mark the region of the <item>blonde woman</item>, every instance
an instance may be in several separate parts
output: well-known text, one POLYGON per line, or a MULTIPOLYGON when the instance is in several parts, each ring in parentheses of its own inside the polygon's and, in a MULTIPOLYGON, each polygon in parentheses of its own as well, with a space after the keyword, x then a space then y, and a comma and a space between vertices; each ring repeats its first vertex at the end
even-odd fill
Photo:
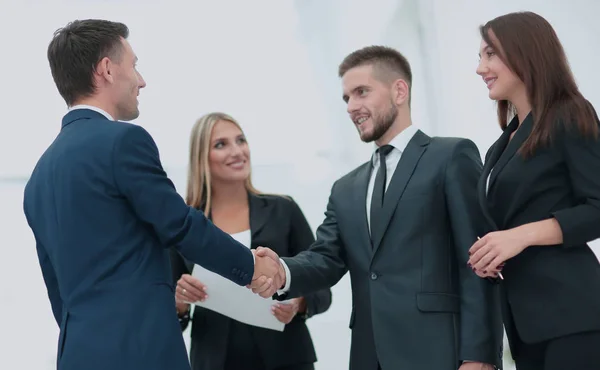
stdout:
MULTIPOLYGON (((289 197, 262 194, 252 186, 249 147, 240 125, 231 116, 221 113, 210 113, 200 118, 194 126, 191 135, 187 195, 186 200, 188 204, 203 211, 215 225, 249 248, 255 248, 260 245, 269 246, 281 256, 292 256, 309 247, 314 242, 314 236, 305 217, 296 203, 289 197)), ((316 356, 311 337, 305 322, 307 318, 326 311, 331 303, 331 292, 327 289, 312 295, 295 299, 289 304, 280 304, 274 301, 273 315, 286 325, 284 332, 279 332, 243 324, 218 313, 196 306, 190 320, 190 307, 186 302, 210 299, 210 288, 190 275, 192 265, 174 250, 171 255, 174 276, 177 281, 176 296, 178 314, 184 330, 192 320, 190 357, 193 370, 313 370, 316 356)))

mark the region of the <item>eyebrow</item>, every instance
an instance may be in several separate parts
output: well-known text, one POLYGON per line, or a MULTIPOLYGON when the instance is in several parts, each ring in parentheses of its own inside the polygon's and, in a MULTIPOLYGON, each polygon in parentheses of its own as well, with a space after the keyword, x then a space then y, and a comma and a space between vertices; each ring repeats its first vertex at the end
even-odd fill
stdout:
MULTIPOLYGON (((229 139, 226 137, 218 137, 213 140, 213 143, 215 143, 219 141, 223 141, 229 139)), ((236 136, 236 139, 243 138, 245 138, 245 135, 243 134, 239 134, 241 135, 236 136)))
MULTIPOLYGON (((351 93, 355 93, 357 90, 362 89, 367 89, 369 88, 365 85, 360 85, 351 90, 351 93)), ((344 94, 342 98, 345 101, 343 102, 347 102, 349 97, 348 95, 344 94)))
MULTIPOLYGON (((483 49, 484 51, 493 50, 491 51, 495 50, 489 45, 485 46, 483 49)), ((481 57, 481 53, 478 53, 478 56, 481 57)))

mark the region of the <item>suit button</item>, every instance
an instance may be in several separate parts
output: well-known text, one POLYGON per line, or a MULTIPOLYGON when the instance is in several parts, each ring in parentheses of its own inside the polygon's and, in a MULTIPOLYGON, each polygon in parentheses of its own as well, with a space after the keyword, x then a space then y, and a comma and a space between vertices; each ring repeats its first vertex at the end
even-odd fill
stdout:
POLYGON ((371 275, 371 280, 376 280, 378 279, 378 275, 374 272, 372 272, 371 275))
POLYGON ((245 280, 247 279, 248 275, 249 274, 245 273, 242 275, 242 279, 245 280))
POLYGON ((237 275, 238 274, 238 270, 235 268, 233 268, 232 273, 237 275))

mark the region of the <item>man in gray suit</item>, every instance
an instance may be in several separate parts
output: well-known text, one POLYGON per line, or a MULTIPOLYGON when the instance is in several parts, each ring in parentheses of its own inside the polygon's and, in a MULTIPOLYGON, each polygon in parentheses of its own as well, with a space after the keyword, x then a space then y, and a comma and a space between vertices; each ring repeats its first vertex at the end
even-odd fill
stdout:
MULTIPOLYGON (((353 303, 350 324, 352 331, 350 369, 361 370, 465 370, 501 368, 503 334, 500 317, 497 286, 477 276, 467 264, 469 247, 485 232, 477 201, 477 184, 482 167, 478 149, 472 141, 460 138, 432 138, 411 125, 410 104, 412 76, 409 63, 399 52, 386 47, 372 46, 350 53, 340 65, 339 74, 343 83, 343 98, 350 116, 364 142, 375 142, 375 151, 370 160, 335 182, 332 188, 324 221, 317 231, 317 240, 309 250, 291 258, 282 258, 281 275, 286 280, 276 299, 287 299, 334 286, 348 270, 351 277, 353 303)), ((257 255, 279 259, 272 250, 260 248, 257 255)))

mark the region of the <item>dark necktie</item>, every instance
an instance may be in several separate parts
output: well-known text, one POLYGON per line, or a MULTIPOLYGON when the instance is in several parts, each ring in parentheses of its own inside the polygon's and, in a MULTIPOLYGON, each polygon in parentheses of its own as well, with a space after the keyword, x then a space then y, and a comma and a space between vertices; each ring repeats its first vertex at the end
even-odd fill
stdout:
POLYGON ((379 168, 375 178, 370 210, 371 238, 374 242, 375 238, 374 231, 379 229, 378 225, 380 224, 379 216, 381 215, 383 207, 387 173, 386 157, 394 147, 390 145, 384 145, 377 150, 379 157, 379 168))

